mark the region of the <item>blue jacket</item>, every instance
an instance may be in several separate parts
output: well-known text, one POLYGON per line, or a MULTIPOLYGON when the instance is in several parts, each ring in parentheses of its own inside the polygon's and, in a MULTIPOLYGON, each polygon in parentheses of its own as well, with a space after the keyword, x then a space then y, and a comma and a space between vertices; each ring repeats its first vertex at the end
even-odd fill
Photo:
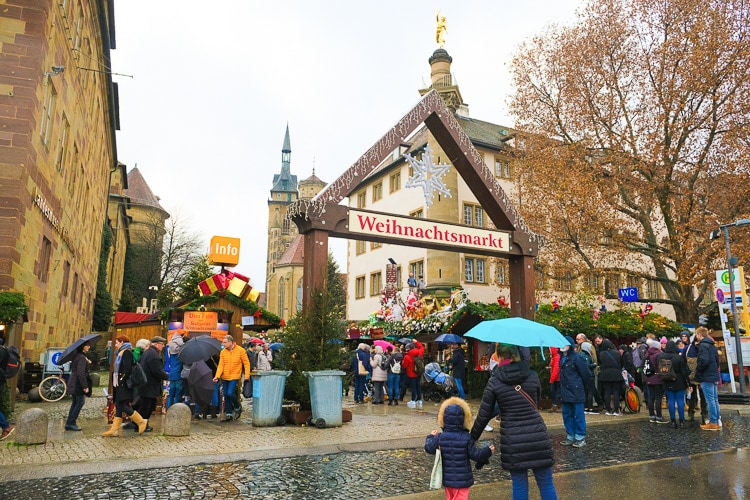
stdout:
POLYGON ((590 371, 584 358, 574 351, 572 345, 561 358, 560 363, 560 398, 562 403, 585 403, 585 387, 590 377, 590 371))
POLYGON ((477 448, 475 440, 471 436, 468 429, 471 421, 471 413, 467 403, 459 398, 450 398, 442 404, 438 418, 439 424, 442 416, 442 433, 427 436, 424 449, 429 454, 435 454, 436 448, 440 448, 442 457, 443 477, 443 486, 453 488, 468 488, 474 484, 472 468, 470 460, 487 463, 492 453, 489 447, 477 448))
POLYGON ((704 337, 698 346, 698 355, 696 372, 695 376, 695 380, 699 382, 708 382, 715 383, 719 381, 719 376, 718 353, 714 341, 709 337, 704 337))
MULTIPOLYGON (((352 363, 352 370, 355 375, 359 376, 358 360, 362 362, 371 376, 372 372, 372 368, 370 362, 370 354, 360 349, 356 349, 356 354, 353 358, 352 363)), ((366 376, 365 374, 361 376, 366 376)))

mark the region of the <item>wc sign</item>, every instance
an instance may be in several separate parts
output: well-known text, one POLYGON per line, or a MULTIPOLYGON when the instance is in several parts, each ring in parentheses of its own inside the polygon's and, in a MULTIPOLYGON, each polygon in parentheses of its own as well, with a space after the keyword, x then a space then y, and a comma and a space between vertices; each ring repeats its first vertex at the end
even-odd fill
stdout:
POLYGON ((618 295, 621 302, 638 302, 638 288, 634 287, 632 288, 622 288, 618 289, 618 295))
POLYGON ((208 258, 210 265, 221 265, 234 266, 239 263, 240 245, 240 239, 222 236, 213 236, 211 239, 208 258))

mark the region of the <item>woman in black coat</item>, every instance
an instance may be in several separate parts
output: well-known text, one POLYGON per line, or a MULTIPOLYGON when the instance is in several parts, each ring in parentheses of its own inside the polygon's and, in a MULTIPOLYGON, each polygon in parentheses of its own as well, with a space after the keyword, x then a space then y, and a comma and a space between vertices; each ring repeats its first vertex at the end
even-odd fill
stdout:
POLYGON ((611 341, 604 339, 598 349, 598 358, 600 370, 598 378, 603 390, 603 398, 606 411, 606 415, 613 415, 620 416, 619 407, 621 390, 624 380, 622 376, 622 362, 620 352, 611 341))
POLYGON ((85 402, 85 396, 90 396, 90 390, 88 382, 88 361, 86 354, 90 349, 90 344, 86 343, 79 347, 71 363, 71 370, 67 385, 67 393, 72 395, 72 401, 66 421, 65 430, 72 431, 81 431, 81 428, 76 425, 76 421, 85 402))
POLYGON ((129 338, 123 334, 116 337, 114 345, 115 357, 114 368, 112 372, 112 384, 114 392, 114 400, 116 408, 112 424, 109 430, 103 433, 102 436, 109 437, 122 435, 122 414, 129 415, 131 420, 138 425, 140 434, 144 431, 147 423, 138 412, 133 410, 132 405, 133 393, 133 389, 128 386, 128 380, 134 365, 134 360, 131 347, 132 348, 129 338))
POLYGON ((510 471, 512 480, 513 498, 528 498, 528 468, 533 471, 542 500, 557 499, 552 473, 552 466, 554 462, 552 443, 545 424, 537 409, 536 405, 541 395, 541 385, 537 374, 529 369, 528 365, 522 361, 517 347, 505 344, 498 344, 497 351, 499 363, 493 370, 484 392, 478 414, 471 431, 471 438, 478 439, 492 416, 496 403, 499 405, 501 422, 500 435, 501 464, 503 469, 510 471), (529 401, 517 387, 521 389, 533 402, 529 401))
POLYGON ((452 375, 454 379, 458 393, 458 395, 461 399, 465 399, 465 391, 463 385, 466 375, 466 367, 465 354, 462 347, 458 344, 453 345, 451 360, 449 362, 449 368, 453 371, 452 375))

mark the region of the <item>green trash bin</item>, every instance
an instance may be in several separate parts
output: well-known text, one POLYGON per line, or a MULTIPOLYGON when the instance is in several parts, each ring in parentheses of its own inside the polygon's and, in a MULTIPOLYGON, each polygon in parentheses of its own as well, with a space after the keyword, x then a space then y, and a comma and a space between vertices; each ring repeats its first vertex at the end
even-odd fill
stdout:
POLYGON ((291 373, 291 371, 282 371, 273 370, 254 372, 252 376, 253 384, 252 423, 253 426, 265 426, 284 425, 286 421, 282 414, 283 397, 286 379, 291 373))
POLYGON ((337 427, 342 425, 342 378, 346 373, 338 370, 321 370, 323 371, 305 372, 302 374, 308 377, 310 393, 312 414, 310 423, 319 428, 330 427, 337 427))

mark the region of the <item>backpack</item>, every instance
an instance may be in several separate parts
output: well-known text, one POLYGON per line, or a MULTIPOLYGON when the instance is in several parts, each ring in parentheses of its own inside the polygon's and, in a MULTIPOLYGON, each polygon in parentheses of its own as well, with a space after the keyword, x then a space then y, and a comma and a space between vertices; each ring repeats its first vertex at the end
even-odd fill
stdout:
POLYGON ((658 359, 658 374, 661 380, 665 382, 672 382, 677 379, 676 374, 673 367, 672 360, 666 357, 662 357, 658 359))
POLYGON ((633 364, 636 369, 641 368, 642 362, 641 356, 640 349, 633 349, 632 354, 633 364))
POLYGON ((396 374, 400 374, 401 372, 401 361, 397 360, 393 357, 391 364, 391 373, 396 374))
POLYGON ((650 359, 647 355, 643 361, 643 375, 647 377, 651 377, 651 376, 655 375, 655 372, 650 359))
POLYGON ((380 360, 379 367, 381 370, 386 371, 388 367, 388 359, 386 355, 384 354, 380 354, 381 358, 380 360))
POLYGON ((140 387, 146 384, 147 378, 144 370, 140 363, 133 364, 133 368, 126 382, 127 387, 132 389, 140 387))
POLYGON ((414 359, 414 372, 419 376, 423 375, 425 370, 425 366, 423 358, 420 356, 415 356, 414 359))
POLYGON ((589 353, 584 350, 581 350, 579 354, 581 355, 586 362, 587 366, 589 370, 589 376, 593 376, 595 365, 589 353))
POLYGON ((20 354, 16 346, 11 346, 7 348, 1 347, 6 350, 8 356, 7 360, 7 364, 4 370, 4 378, 9 379, 14 377, 18 374, 20 367, 20 354))

